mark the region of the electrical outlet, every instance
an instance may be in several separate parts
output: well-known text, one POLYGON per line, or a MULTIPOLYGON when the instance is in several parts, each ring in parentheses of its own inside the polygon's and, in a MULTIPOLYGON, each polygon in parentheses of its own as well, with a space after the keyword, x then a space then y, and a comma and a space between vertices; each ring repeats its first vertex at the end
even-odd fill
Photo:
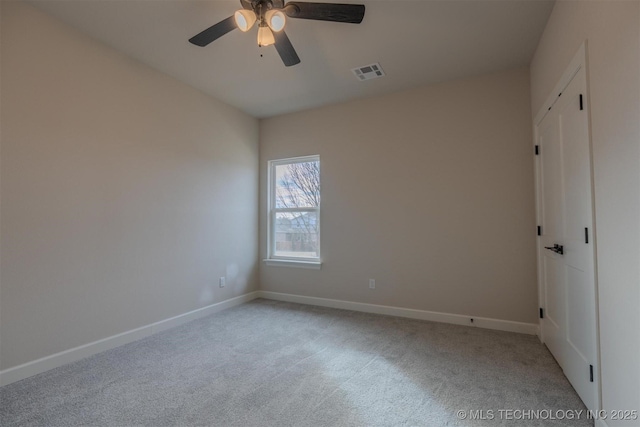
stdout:
POLYGON ((375 289, 376 285, 375 283, 375 279, 369 279, 369 288, 371 289, 375 289))
POLYGON ((221 278, 220 276, 219 282, 219 286, 220 288, 224 288, 226 284, 226 280, 224 276, 222 276, 221 278))

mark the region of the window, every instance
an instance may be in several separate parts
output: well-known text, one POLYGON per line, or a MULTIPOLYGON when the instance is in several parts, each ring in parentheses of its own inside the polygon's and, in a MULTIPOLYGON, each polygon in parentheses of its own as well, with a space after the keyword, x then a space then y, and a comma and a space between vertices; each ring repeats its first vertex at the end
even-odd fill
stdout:
POLYGON ((269 161, 269 211, 268 264, 289 265, 319 268, 320 262, 320 163, 319 156, 309 156, 305 157, 269 161))

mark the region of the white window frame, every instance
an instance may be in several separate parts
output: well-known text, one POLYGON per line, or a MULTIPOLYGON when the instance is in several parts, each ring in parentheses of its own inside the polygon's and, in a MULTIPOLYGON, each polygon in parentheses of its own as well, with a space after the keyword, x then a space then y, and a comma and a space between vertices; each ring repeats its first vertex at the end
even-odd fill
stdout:
POLYGON ((309 155, 300 157, 272 160, 268 161, 268 184, 267 213, 268 217, 267 222, 267 257, 264 261, 267 265, 319 269, 321 265, 321 236, 320 206, 309 208, 276 208, 276 167, 289 164, 311 162, 316 161, 320 163, 320 155, 309 155), (275 255, 275 223, 276 213, 287 212, 309 212, 315 210, 318 227, 318 257, 288 257, 275 255))

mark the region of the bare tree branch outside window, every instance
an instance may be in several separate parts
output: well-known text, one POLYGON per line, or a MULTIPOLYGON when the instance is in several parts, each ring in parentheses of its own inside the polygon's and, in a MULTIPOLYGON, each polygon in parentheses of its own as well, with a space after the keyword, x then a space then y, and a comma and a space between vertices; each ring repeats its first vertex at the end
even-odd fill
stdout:
POLYGON ((279 181, 277 187, 277 206, 287 208, 319 207, 320 203, 320 185, 319 162, 305 162, 303 163, 295 163, 286 165, 286 171, 283 177, 279 181))

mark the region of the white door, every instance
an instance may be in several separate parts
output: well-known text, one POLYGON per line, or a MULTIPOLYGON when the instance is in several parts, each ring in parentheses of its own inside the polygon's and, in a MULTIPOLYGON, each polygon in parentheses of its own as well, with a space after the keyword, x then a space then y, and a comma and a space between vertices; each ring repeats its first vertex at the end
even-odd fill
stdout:
POLYGON ((538 198, 541 228, 538 247, 542 292, 542 334, 543 340, 562 368, 565 374, 588 408, 594 410, 598 409, 598 384, 597 323, 592 184, 585 70, 582 66, 561 93, 537 127, 537 143, 538 198))

